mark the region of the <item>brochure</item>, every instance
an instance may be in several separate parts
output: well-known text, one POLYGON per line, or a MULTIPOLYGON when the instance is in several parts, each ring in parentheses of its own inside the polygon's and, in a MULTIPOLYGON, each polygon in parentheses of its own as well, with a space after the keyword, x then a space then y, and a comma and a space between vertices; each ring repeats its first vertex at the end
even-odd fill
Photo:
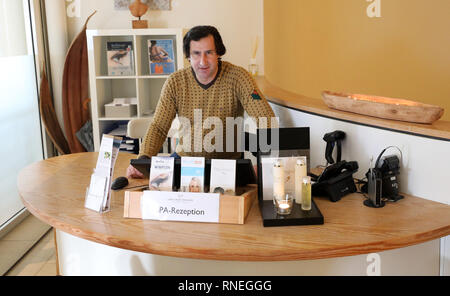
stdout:
POLYGON ((107 56, 108 76, 125 76, 134 75, 134 63, 133 58, 132 41, 128 42, 107 42, 107 56))
POLYGON ((175 72, 175 59, 174 54, 173 39, 149 39, 148 42, 149 62, 151 75, 157 74, 161 74, 166 75, 175 72))
POLYGON ((215 193, 228 194, 234 195, 235 191, 236 167, 236 160, 212 159, 211 162, 210 190, 211 193, 215 193))
POLYGON ((96 167, 91 177, 90 185, 87 190, 85 200, 85 207, 98 212, 105 212, 110 210, 111 194, 111 179, 113 175, 115 163, 119 152, 119 148, 122 140, 120 137, 116 137, 104 134, 100 146, 96 167))
POLYGON ((166 191, 172 191, 173 184, 174 166, 174 157, 159 157, 153 156, 151 162, 150 174, 149 181, 149 190, 166 191))
POLYGON ((181 157, 181 179, 180 181, 181 191, 186 192, 204 192, 204 181, 205 161, 205 157, 181 157))

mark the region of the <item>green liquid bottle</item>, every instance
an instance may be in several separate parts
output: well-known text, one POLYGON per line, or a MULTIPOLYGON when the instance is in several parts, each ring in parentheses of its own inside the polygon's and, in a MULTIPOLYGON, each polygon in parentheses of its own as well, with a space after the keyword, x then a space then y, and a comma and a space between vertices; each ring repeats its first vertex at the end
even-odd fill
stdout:
POLYGON ((311 210, 311 177, 307 176, 304 176, 302 180, 302 201, 301 206, 302 210, 307 211, 311 210))

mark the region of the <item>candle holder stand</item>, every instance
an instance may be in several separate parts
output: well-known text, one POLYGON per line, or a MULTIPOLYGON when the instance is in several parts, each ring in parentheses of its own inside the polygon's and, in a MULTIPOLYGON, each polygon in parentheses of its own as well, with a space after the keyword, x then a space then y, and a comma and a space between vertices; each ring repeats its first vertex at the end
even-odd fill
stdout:
MULTIPOLYGON (((306 156, 308 172, 310 172, 310 132, 309 127, 299 127, 297 128, 257 129, 256 139, 258 146, 257 152, 258 200, 259 205, 264 227, 279 226, 304 225, 319 225, 324 224, 324 218, 314 200, 311 201, 311 210, 305 211, 301 209, 301 204, 294 203, 291 213, 287 215, 282 215, 278 214, 273 200, 273 178, 272 174, 273 162, 280 158, 295 162, 296 157, 306 156), (273 149, 271 143, 273 132, 278 133, 279 139, 277 149, 273 149), (261 151, 260 143, 267 143, 267 147, 271 147, 269 151, 261 151)), ((291 190, 293 189, 291 184, 291 190)))

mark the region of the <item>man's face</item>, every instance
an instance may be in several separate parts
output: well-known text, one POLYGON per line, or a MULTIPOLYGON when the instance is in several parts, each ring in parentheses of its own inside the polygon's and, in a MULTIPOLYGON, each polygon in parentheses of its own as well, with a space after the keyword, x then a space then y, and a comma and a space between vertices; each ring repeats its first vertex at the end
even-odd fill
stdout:
POLYGON ((190 41, 190 56, 189 60, 198 80, 203 84, 207 84, 211 82, 215 77, 218 70, 218 62, 219 56, 217 55, 213 36, 209 34, 208 36, 197 41, 190 41))

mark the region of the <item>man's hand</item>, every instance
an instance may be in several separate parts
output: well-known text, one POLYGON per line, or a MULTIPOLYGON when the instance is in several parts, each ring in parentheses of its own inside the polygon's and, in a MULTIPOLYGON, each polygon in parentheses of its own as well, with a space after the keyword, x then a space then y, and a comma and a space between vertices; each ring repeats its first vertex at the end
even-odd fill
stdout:
POLYGON ((144 175, 131 165, 129 165, 127 169, 126 174, 127 178, 142 179, 144 178, 144 175))

